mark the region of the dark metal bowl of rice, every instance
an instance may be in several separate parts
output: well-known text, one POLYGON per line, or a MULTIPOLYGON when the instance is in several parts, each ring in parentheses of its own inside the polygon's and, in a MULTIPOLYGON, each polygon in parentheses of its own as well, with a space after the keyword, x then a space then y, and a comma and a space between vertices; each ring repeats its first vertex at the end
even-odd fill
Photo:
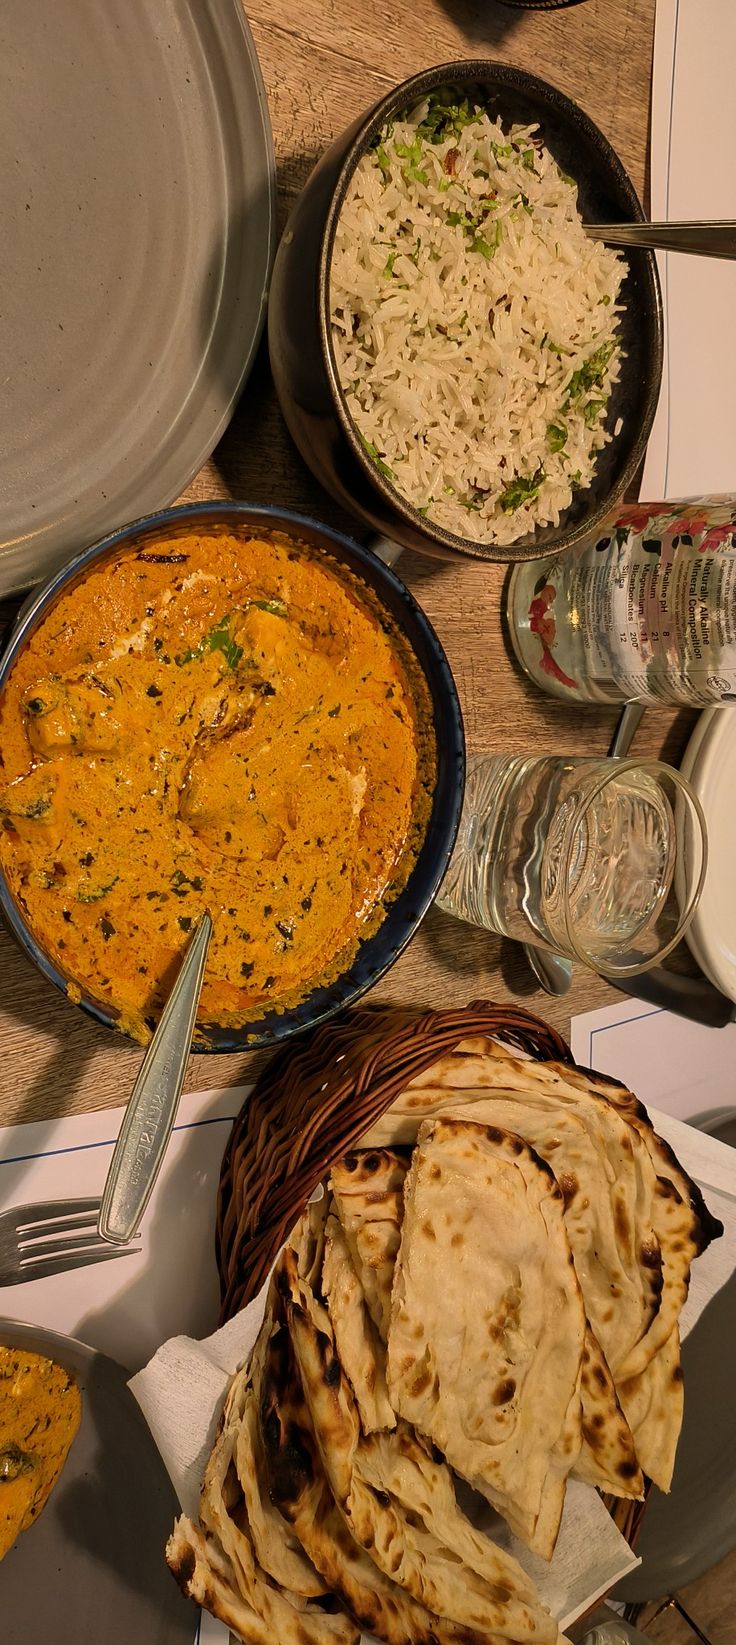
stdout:
POLYGON ((663 351, 661 298, 654 254, 641 249, 623 252, 624 274, 618 298, 618 378, 611 384, 602 424, 608 441, 597 453, 591 480, 575 491, 556 523, 531 525, 519 514, 519 534, 512 542, 480 542, 432 519, 402 492, 357 425, 340 379, 331 312, 330 285, 338 224, 362 160, 376 148, 386 127, 438 93, 449 102, 478 104, 505 128, 536 125, 537 136, 563 174, 577 185, 577 208, 585 222, 644 220, 631 179, 606 138, 576 104, 553 87, 526 72, 482 59, 438 66, 404 81, 332 144, 315 169, 294 208, 277 255, 269 304, 269 343, 273 373, 286 422, 303 457, 331 495, 370 528, 410 548, 445 560, 464 555, 482 560, 515 561, 565 549, 596 529, 633 481, 644 454, 659 395, 663 351))

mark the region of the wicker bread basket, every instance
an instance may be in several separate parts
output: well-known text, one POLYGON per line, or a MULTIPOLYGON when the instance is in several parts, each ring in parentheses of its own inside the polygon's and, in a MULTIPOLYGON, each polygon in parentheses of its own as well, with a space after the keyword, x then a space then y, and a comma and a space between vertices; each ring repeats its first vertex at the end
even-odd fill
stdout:
MULTIPOLYGON (((363 1005, 304 1036, 295 1047, 286 1044, 261 1074, 235 1122, 223 1160, 217 1211, 216 1249, 221 1285, 221 1322, 228 1319, 259 1293, 281 1248, 313 1192, 332 1165, 360 1143, 360 1139, 412 1079, 465 1040, 489 1037, 536 1060, 572 1063, 571 1049, 557 1032, 524 1009, 478 1001, 460 1009, 440 1011, 363 1005)), ((633 1547, 645 1504, 610 1497, 605 1500, 620 1530, 633 1547)))
POLYGON ((280 1249, 316 1187, 331 1166, 355 1146, 410 1080, 469 1037, 490 1036, 539 1060, 572 1061, 570 1049, 559 1035, 525 1010, 478 1002, 458 1010, 436 1011, 366 1006, 357 1008, 281 1050, 263 1072, 235 1122, 224 1157, 220 1184, 216 1238, 222 1297, 222 1321, 228 1319, 259 1292, 280 1249))

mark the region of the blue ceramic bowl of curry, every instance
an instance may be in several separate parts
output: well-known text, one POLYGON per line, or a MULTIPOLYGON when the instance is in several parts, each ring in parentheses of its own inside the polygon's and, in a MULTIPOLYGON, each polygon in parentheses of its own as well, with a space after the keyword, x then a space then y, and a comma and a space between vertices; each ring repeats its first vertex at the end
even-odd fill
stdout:
POLYGON ((365 548, 305 518, 268 508, 216 502, 171 509, 132 524, 81 554, 38 593, 22 615, 0 665, 0 906, 15 936, 45 976, 98 1021, 144 1042, 151 1033, 201 913, 207 908, 215 922, 194 1046, 226 1051, 272 1043, 330 1016, 361 996, 392 964, 413 934, 437 891, 452 850, 462 802, 464 767, 463 727, 453 677, 436 634, 400 580, 365 548))

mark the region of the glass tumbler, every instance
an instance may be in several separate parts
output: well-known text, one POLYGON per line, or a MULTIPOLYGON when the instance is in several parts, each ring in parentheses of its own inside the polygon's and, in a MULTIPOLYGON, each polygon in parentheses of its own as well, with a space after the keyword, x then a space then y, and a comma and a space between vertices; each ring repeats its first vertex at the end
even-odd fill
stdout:
POLYGON ((666 956, 679 941, 695 912, 705 877, 707 850, 705 821, 699 801, 682 774, 667 765, 653 760, 542 756, 481 756, 469 760, 464 804, 456 846, 436 902, 445 911, 510 938, 544 947, 578 960, 604 976, 623 977, 644 971, 666 956))

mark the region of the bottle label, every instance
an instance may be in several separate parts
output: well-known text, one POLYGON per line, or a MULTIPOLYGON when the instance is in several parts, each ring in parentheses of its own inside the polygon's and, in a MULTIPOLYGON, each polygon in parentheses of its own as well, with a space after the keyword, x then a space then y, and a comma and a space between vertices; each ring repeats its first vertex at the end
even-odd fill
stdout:
POLYGON ((622 697, 702 703, 736 699, 736 532, 731 505, 686 505, 622 509, 608 532, 593 543, 546 563, 530 592, 524 635, 516 634, 523 661, 540 683, 568 698, 615 700, 622 697))

